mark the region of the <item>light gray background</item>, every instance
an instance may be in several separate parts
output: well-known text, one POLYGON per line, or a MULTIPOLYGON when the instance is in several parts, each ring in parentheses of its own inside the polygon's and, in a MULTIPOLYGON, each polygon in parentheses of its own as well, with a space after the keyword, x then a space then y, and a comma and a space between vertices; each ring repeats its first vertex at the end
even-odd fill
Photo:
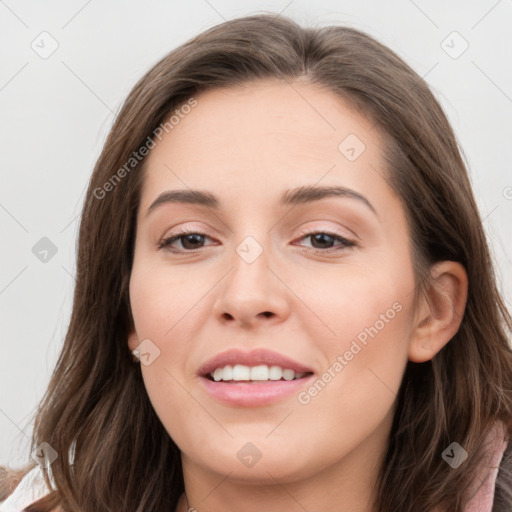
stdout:
POLYGON ((0 141, 2 180, 0 191, 0 217, 2 233, 0 278, 1 332, 0 373, 0 464, 18 465, 27 460, 32 416, 45 390, 63 342, 71 310, 75 268, 74 258, 78 219, 88 179, 114 117, 127 93, 144 72, 166 53, 198 33, 227 19, 264 11, 281 12, 306 25, 346 24, 366 31, 396 51, 430 84, 449 116, 467 158, 474 188, 497 263, 501 287, 509 306, 512 302, 512 274, 510 257, 512 245, 512 67, 512 4, 511 0, 437 1, 414 0, 374 1, 241 1, 233 0, 149 1, 143 2, 86 0, 34 2, 0 0, 0 42, 2 62, 0 76, 0 102, 2 126, 0 141), (44 264, 32 253, 32 247, 44 236, 56 245, 58 252, 44 264), (52 37, 59 46, 47 59, 37 54, 51 49, 52 37))

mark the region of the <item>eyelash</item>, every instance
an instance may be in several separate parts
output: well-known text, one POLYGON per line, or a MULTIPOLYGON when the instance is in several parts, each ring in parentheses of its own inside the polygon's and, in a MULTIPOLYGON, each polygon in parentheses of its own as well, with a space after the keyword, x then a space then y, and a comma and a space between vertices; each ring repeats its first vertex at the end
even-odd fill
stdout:
MULTIPOLYGON (((352 247, 356 246, 356 243, 330 231, 321 230, 323 231, 311 231, 302 233, 300 239, 307 238, 319 234, 323 234, 328 236, 341 243, 342 245, 326 249, 310 248, 314 252, 324 254, 349 249, 352 247)), ((174 253, 193 253, 200 249, 193 250, 179 249, 172 249, 168 247, 175 241, 188 235, 193 234, 209 238, 207 234, 194 230, 184 230, 170 237, 164 239, 157 244, 159 249, 164 249, 174 253)))

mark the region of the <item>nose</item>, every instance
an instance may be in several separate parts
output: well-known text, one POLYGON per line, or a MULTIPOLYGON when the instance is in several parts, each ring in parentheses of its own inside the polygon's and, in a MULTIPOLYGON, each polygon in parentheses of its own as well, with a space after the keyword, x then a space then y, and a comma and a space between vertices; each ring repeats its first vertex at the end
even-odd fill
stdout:
POLYGON ((284 321, 289 316, 290 306, 290 293, 283 281, 286 281, 279 274, 279 265, 275 262, 270 264, 268 252, 265 248, 254 261, 246 257, 242 251, 236 252, 231 259, 231 269, 223 280, 219 283, 218 294, 213 307, 213 313, 220 322, 227 325, 231 324, 246 329, 256 328, 260 325, 275 325, 284 321))

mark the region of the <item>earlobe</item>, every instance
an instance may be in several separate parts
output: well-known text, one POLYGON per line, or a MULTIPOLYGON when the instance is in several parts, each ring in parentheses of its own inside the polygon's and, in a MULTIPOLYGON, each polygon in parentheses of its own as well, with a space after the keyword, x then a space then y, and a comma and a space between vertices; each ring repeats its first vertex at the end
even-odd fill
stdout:
POLYGON ((459 329, 464 314, 467 298, 467 291, 468 285, 467 274, 463 266, 459 262, 444 261, 434 265, 431 270, 431 279, 426 294, 420 299, 409 345, 409 359, 414 362, 424 362, 433 358, 451 339, 459 329))

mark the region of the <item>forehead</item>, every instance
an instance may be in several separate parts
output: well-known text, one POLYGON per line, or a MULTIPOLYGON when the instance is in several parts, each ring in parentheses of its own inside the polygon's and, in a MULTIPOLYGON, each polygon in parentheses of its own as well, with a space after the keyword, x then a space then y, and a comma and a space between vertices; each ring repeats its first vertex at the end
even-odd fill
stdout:
POLYGON ((373 129, 373 124, 361 114, 349 106, 347 102, 337 94, 323 87, 305 82, 266 81, 246 84, 241 86, 209 90, 195 97, 198 104, 179 120, 174 115, 174 120, 179 122, 170 130, 174 135, 174 142, 178 143, 184 138, 198 142, 223 141, 225 145, 233 147, 235 142, 242 142, 244 147, 256 147, 263 142, 286 142, 287 146, 295 142, 298 147, 306 144, 308 151, 315 150, 320 153, 338 154, 338 142, 349 133, 358 134, 365 139, 373 129), (230 139, 226 140, 225 135, 230 135, 230 139))
POLYGON ((285 82, 273 80, 233 87, 209 90, 194 97, 195 107, 174 111, 172 126, 151 151, 147 158, 141 206, 147 207, 156 194, 167 188, 207 188, 219 195, 232 194, 268 197, 285 188, 307 184, 344 185, 359 188, 375 187, 376 178, 383 173, 382 149, 379 134, 370 121, 352 108, 337 94, 325 88, 302 82, 285 82))

